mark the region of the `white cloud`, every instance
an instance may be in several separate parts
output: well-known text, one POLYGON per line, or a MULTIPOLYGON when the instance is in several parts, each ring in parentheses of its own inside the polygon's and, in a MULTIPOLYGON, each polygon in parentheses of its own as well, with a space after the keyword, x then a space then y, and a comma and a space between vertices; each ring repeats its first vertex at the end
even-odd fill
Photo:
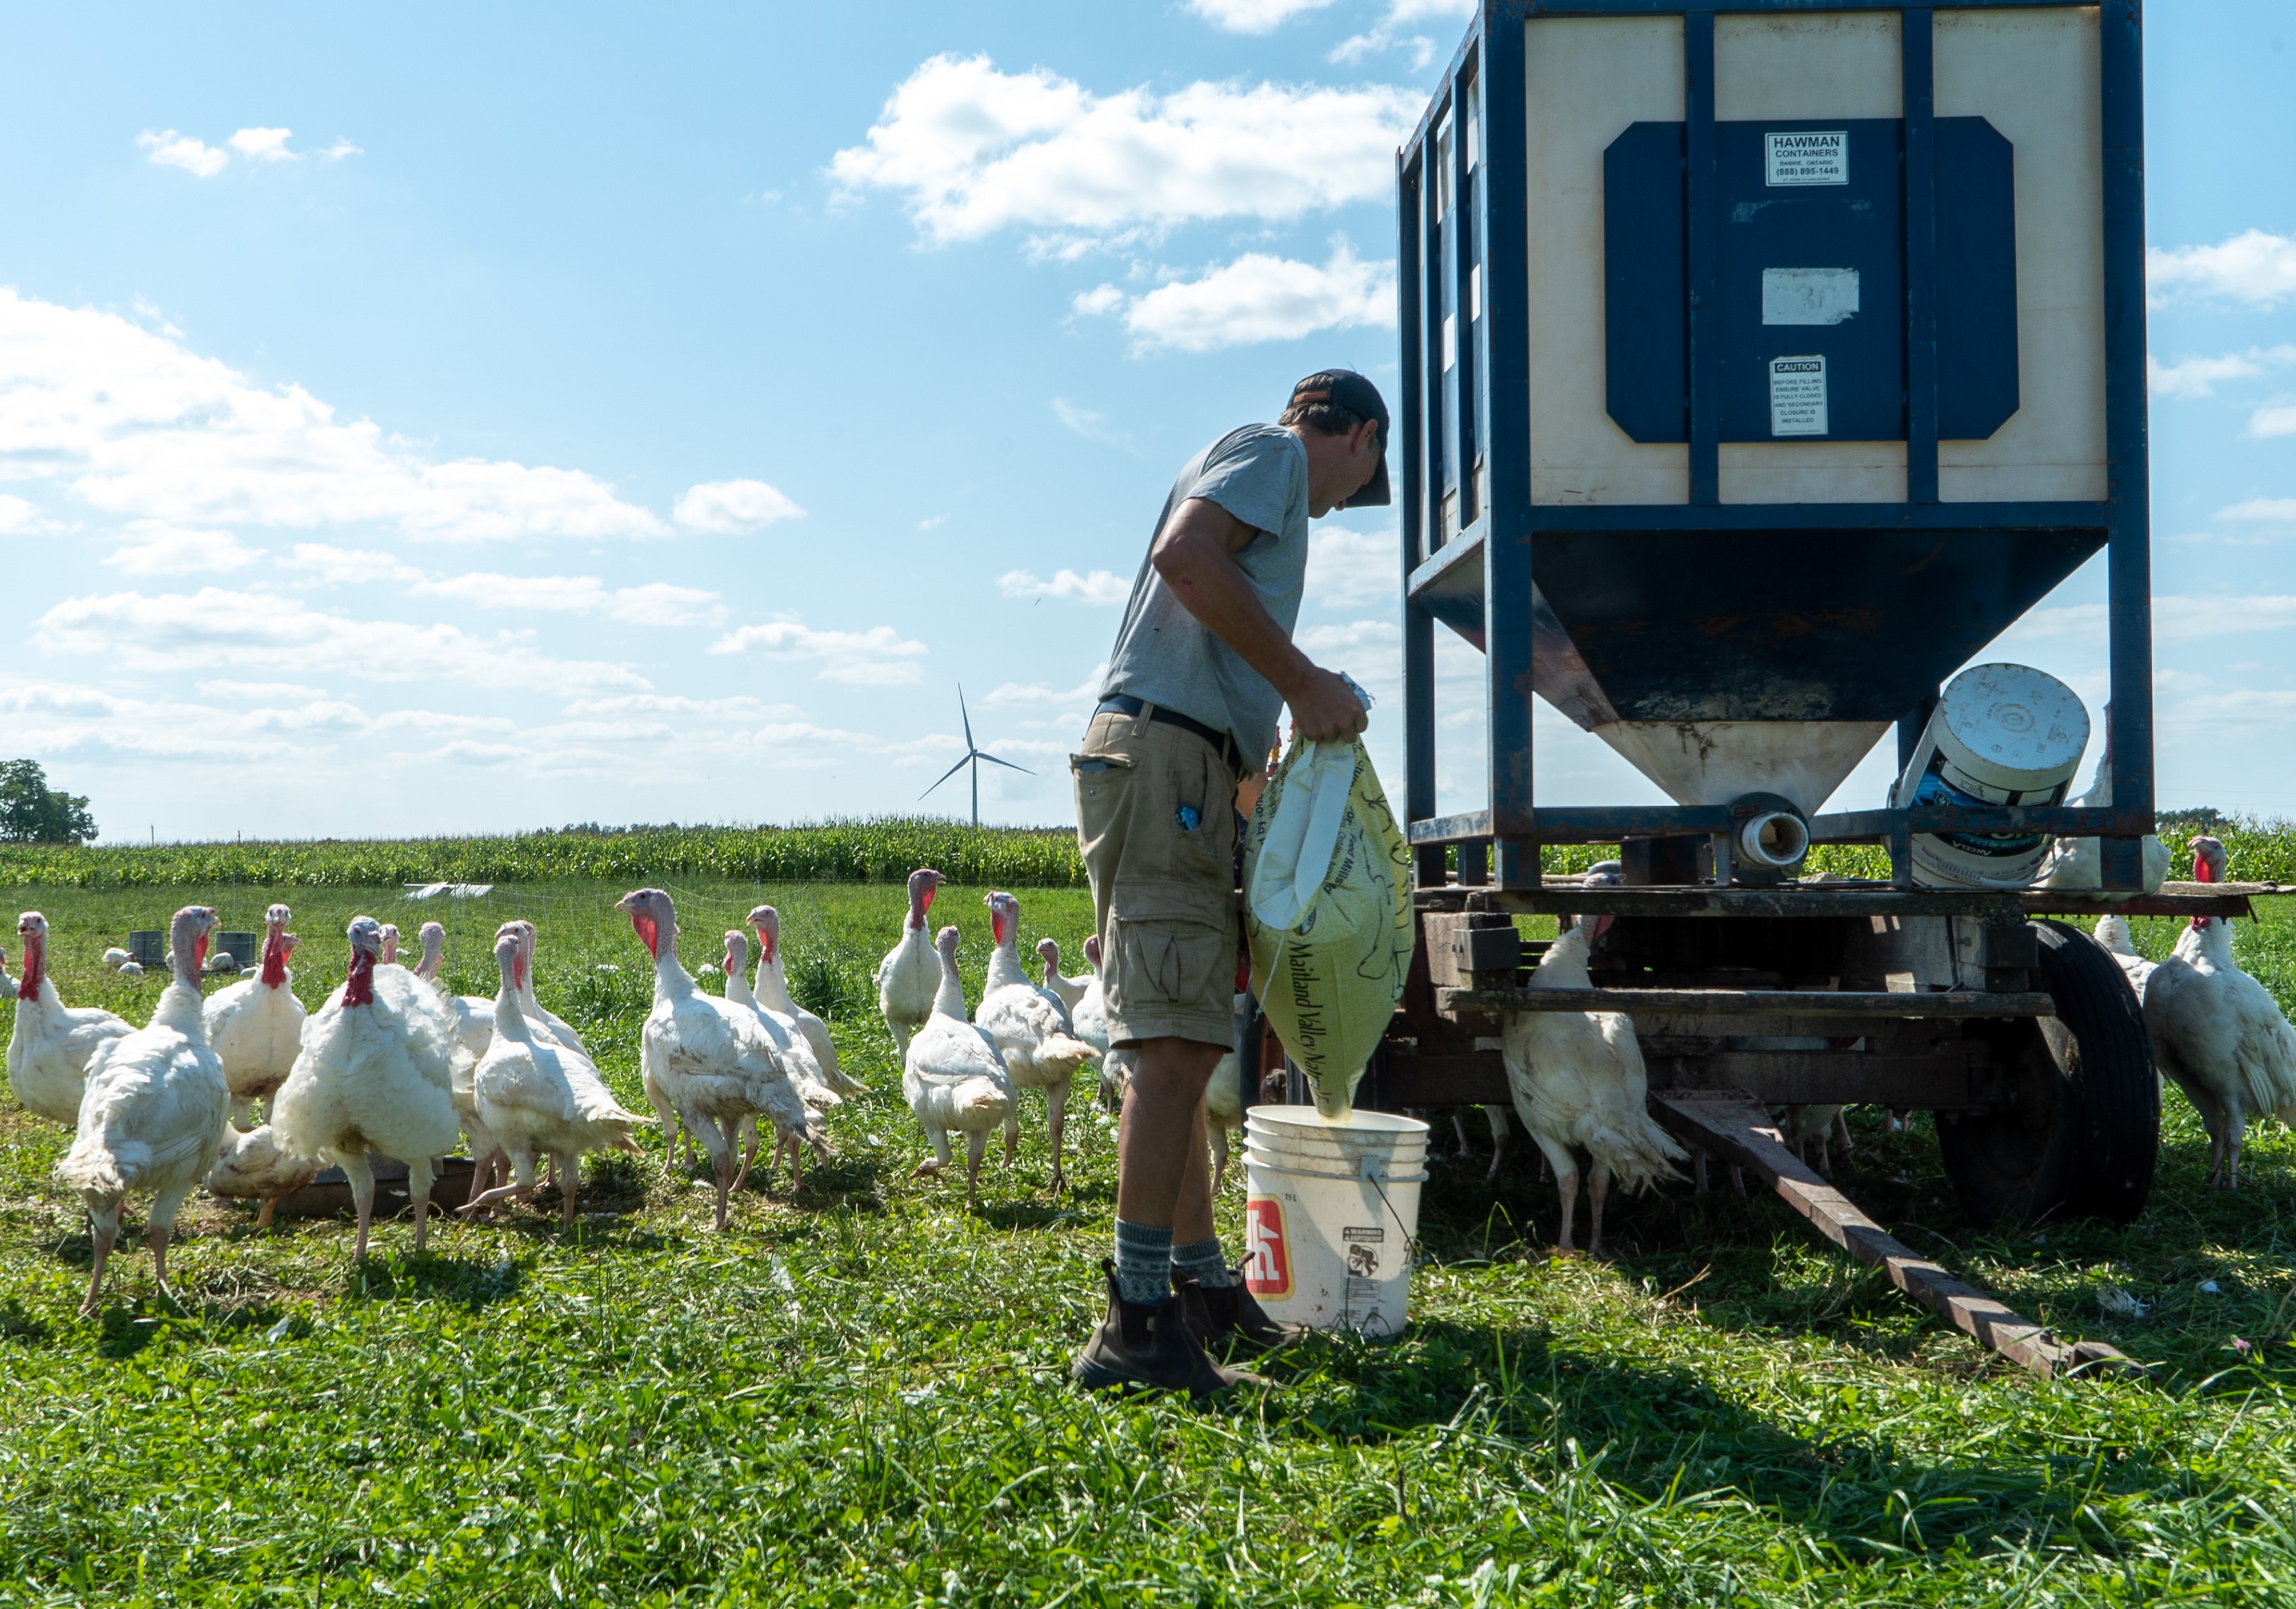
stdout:
POLYGON ((2296 523, 2296 498, 2286 497, 2279 498, 2252 497, 2218 511, 2216 518, 2226 520, 2296 523))
POLYGON ((882 625, 859 632, 815 629, 793 617, 783 617, 768 623, 742 627, 720 637, 708 651, 718 654, 760 653, 775 658, 820 661, 820 680, 868 685, 911 685, 922 680, 922 669, 914 661, 929 652, 922 643, 902 638, 892 627, 882 625))
POLYGON ((785 718, 800 713, 794 705, 765 702, 747 694, 702 700, 683 695, 644 694, 577 700, 566 705, 563 712, 570 716, 627 716, 633 714, 688 714, 704 716, 713 721, 785 718))
POLYGON ((101 562, 129 575, 223 574, 242 570, 266 557, 262 551, 244 546, 232 532, 179 528, 152 522, 136 522, 126 533, 131 539, 112 551, 101 562))
POLYGON ((364 154, 363 149, 343 137, 339 136, 333 143, 314 153, 323 160, 340 160, 350 156, 364 154))
POLYGON ((66 598, 33 622, 33 645, 45 654, 89 654, 133 669, 168 671, 223 668, 306 674, 322 669, 359 680, 386 682, 428 680, 480 687, 519 687, 552 694, 607 686, 647 687, 649 684, 624 664, 550 658, 508 631, 483 639, 447 625, 364 620, 312 608, 296 598, 204 587, 195 594, 144 595, 133 592, 66 598))
POLYGON ((1133 582, 1108 570, 1095 570, 1086 576, 1065 567, 1047 580, 1025 569, 1005 572, 998 578, 998 589, 1004 597, 1017 598, 1046 596, 1074 600, 1095 605, 1121 605, 1129 596, 1133 582))
POLYGON ((1392 187, 1394 152, 1415 124, 1424 96, 1397 86, 1365 86, 1345 89, 1199 82, 1161 97, 1143 86, 1101 96, 1045 70, 1004 74, 986 57, 942 55, 927 60, 892 94, 863 144, 836 152, 830 171, 849 192, 873 188, 902 193, 922 235, 936 245, 977 239, 1013 226, 1040 231, 1038 249, 1064 252, 1128 230, 1154 232, 1187 221, 1238 218, 1285 220, 1314 209, 1386 198, 1392 187))
POLYGON ((137 135, 136 145, 149 153, 149 159, 153 164, 180 168, 201 178, 212 177, 222 171, 230 160, 228 152, 209 146, 194 136, 184 135, 172 128, 156 133, 148 129, 137 135))
POLYGON ((12 532, 34 528, 37 522, 37 509, 28 500, 12 496, 0 495, 0 532, 12 532))
POLYGON ((1081 438, 1129 452, 1135 450, 1129 434, 1114 429, 1103 414, 1079 406, 1056 396, 1051 402, 1052 409, 1063 426, 1081 438))
MULTIPOLYGON (((2158 595, 2152 600, 2155 644, 2210 641, 2226 635, 2276 630, 2296 624, 2296 595, 2158 595)), ((2087 637, 2102 644, 2108 629, 2106 604, 2083 604, 2037 610, 2018 623, 2019 635, 2038 639, 2087 637)))
MULTIPOLYGON (((1242 344, 1299 339, 1319 330, 1358 326, 1393 327, 1397 312, 1395 271, 1392 261, 1363 262, 1342 240, 1324 266, 1266 254, 1250 252, 1226 265, 1212 267, 1195 280, 1177 280, 1128 300, 1123 319, 1136 354, 1165 349, 1201 352, 1242 344)), ((1078 313, 1114 310, 1095 290, 1072 303, 1078 313)))
POLYGON ((668 528, 650 510, 618 500, 608 484, 581 472, 488 460, 433 462, 390 439, 372 422, 339 423, 332 409, 296 384, 266 389, 217 361, 194 355, 170 332, 156 332, 111 313, 44 302, 0 287, 0 459, 18 480, 50 480, 102 513, 193 526, 209 523, 294 528, 373 522, 414 538, 470 541, 554 536, 594 539, 663 535, 668 528))
POLYGON ((673 511, 676 522, 686 529, 711 533, 732 533, 755 529, 782 520, 802 517, 806 512, 779 489, 761 480, 745 479, 695 485, 679 498, 673 511))
POLYGON ((2198 398, 2212 396, 2217 383, 2259 376, 2268 368, 2296 365, 2296 345, 2284 344, 2269 348, 2251 347, 2245 351, 2181 359, 2169 365, 2148 356, 2147 364, 2151 390, 2155 396, 2198 398))
POLYGON ((316 699, 324 696, 324 689, 291 682, 255 682, 222 679, 200 681, 196 688, 203 697, 214 699, 247 700, 282 699, 316 699))
POLYGON ((250 160, 267 162, 295 160, 299 154, 287 149, 287 142, 292 133, 289 128, 245 127, 235 131, 227 143, 231 147, 250 160))
POLYGON ((515 723, 499 716, 411 709, 370 716, 357 704, 295 685, 203 682, 197 688, 203 700, 265 696, 299 701, 234 712, 208 702, 127 697, 70 684, 0 677, 0 718, 5 718, 9 742, 20 749, 45 755, 219 762, 307 761, 331 750, 330 738, 374 738, 399 731, 428 738, 445 733, 511 732, 515 723))
POLYGON ((1189 0, 1189 10, 1224 30, 1250 34, 1266 34, 1294 16, 1324 8, 1333 0, 1189 0))
POLYGON ((415 596, 447 598, 480 608, 515 612, 589 614, 644 626, 721 625, 726 614, 718 593, 660 582, 611 589, 599 578, 588 576, 518 576, 494 572, 433 573, 382 552, 299 542, 285 562, 286 568, 312 575, 324 585, 349 586, 396 585, 415 596))
POLYGON ((2296 435, 2296 404, 2283 403, 2259 408, 2251 414, 2248 433, 2255 439, 2269 439, 2296 435))
POLYGON ((1400 644, 1400 628, 1394 622, 1383 620, 1357 620, 1352 622, 1316 626, 1300 632, 1295 639, 1301 648, 1315 655, 1366 654, 1394 651, 1400 644))
POLYGON ((1414 70, 1423 70, 1434 58, 1438 43, 1433 38, 1411 31, 1423 23, 1463 21, 1472 13, 1477 0, 1389 0, 1388 12, 1372 29, 1345 39, 1331 52, 1332 61, 1355 63, 1372 53, 1398 48, 1410 52, 1414 70))
POLYGON ((2296 238, 2251 228, 2215 245, 2147 249, 2147 291, 2157 306, 2182 292, 2231 300, 2260 308, 2276 306, 2296 294, 2296 238))
POLYGON ((1108 669, 1106 661, 1100 662, 1077 687, 1060 691, 1043 684, 1002 684, 980 701, 987 705, 1053 705, 1071 706, 1095 701, 1108 669))
POLYGON ((1124 291, 1112 283, 1104 283, 1092 290, 1078 293, 1071 300, 1072 311, 1079 316, 1100 316, 1119 312, 1125 306, 1128 299, 1124 291))
POLYGON ((1399 594, 1400 556, 1399 535, 1393 528, 1368 532, 1324 522, 1311 529, 1309 556, 1306 573, 1305 597, 1308 603, 1324 608, 1344 609, 1391 601, 1399 594))

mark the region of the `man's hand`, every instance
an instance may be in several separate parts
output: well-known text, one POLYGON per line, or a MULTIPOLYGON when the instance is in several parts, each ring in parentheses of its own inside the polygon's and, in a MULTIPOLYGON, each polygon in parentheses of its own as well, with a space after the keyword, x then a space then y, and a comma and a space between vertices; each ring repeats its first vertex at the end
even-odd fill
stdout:
POLYGON ((1309 741, 1343 740, 1363 733, 1368 727, 1368 714, 1357 694, 1340 674, 1309 664, 1296 683, 1284 690, 1292 713, 1295 738, 1309 741))

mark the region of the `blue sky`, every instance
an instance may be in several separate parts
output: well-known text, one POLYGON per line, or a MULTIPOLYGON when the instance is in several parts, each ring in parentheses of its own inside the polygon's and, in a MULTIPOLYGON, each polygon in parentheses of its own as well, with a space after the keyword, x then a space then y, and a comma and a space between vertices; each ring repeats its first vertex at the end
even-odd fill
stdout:
MULTIPOLYGON (((800 7, 7 8, 8 90, 0 105, 0 531, 13 582, 0 597, 0 752, 39 757, 118 839, 508 829, 582 820, 783 820, 906 809, 959 752, 958 684, 984 745, 1037 773, 983 776, 984 817, 1036 824, 1070 820, 1064 761, 1170 476, 1210 436, 1274 412, 1299 374, 1341 363, 1392 382, 1392 154, 1464 26, 1459 0, 1194 0, 1194 4, 800 7)), ((2163 799, 2296 816, 2296 16, 2285 5, 2200 0, 2154 10, 2149 46, 2155 514, 2163 799)), ((1302 635, 1318 656, 1382 692, 1374 751, 1398 782, 1392 520, 1370 511, 1319 525, 1302 635)), ((2101 580, 2084 572, 1997 647, 2102 694, 2101 580)), ((1556 801, 1649 800, 1650 786, 1559 719, 1543 721, 1542 796, 1556 801)), ((1472 653, 1445 652, 1447 733, 1476 723, 1472 653)), ((1467 803, 1477 762, 1464 743, 1446 763, 1446 805, 1467 803)), ((1879 794, 1871 766, 1841 796, 1879 794)), ((961 777, 931 802, 961 812, 961 777)))

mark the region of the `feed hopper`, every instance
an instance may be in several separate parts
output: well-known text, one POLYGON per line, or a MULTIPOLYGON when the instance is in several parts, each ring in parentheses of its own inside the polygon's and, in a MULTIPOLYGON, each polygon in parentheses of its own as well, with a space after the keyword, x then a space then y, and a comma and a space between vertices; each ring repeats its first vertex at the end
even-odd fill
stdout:
POLYGON ((2141 1014, 2119 968, 2084 931, 2095 913, 2244 912, 2238 886, 2140 888, 2153 809, 2146 457, 2140 7, 1980 0, 1953 8, 1730 0, 1486 0, 1399 161, 1401 375, 1397 439, 1406 647, 1406 809, 1422 925, 1419 969, 1359 1098, 1390 1107, 1506 1101, 1496 1038, 1510 1011, 1603 1008, 1633 1014, 1660 1119, 1688 1142, 1753 1168, 1828 1234, 1968 1331, 2046 1372, 2082 1357, 1900 1246, 1775 1142, 1773 1106, 1866 1103, 1933 1112, 1948 1173, 1977 1220, 2138 1215, 2152 1184, 2160 1095, 2141 1014), (1955 676, 2062 579, 2103 551, 2109 591, 2111 806, 2069 808, 2057 778, 2088 735, 2062 724, 1990 769, 1966 761, 1984 722, 2089 720, 2017 666, 1955 676), (1481 651, 1488 776, 1480 809, 1439 816, 1433 644, 1444 629, 1481 651), (1535 697, 1624 755, 1671 802, 1591 808, 1538 803, 1535 697), (2072 893, 2004 880, 1953 887, 1915 845, 2045 834, 2100 838, 2103 887, 2072 893), (1588 991, 1525 991, 1516 915, 1607 914, 1588 991), (1838 784, 1892 732, 1906 784, 1870 808, 1824 813, 1838 784), (1541 845, 1621 843, 1617 884, 1541 876, 1541 845), (1810 844, 1881 844, 1891 874, 1866 882, 1802 877, 1810 844), (1941 750, 1972 773, 2041 780, 1971 793, 1915 785, 1941 750))

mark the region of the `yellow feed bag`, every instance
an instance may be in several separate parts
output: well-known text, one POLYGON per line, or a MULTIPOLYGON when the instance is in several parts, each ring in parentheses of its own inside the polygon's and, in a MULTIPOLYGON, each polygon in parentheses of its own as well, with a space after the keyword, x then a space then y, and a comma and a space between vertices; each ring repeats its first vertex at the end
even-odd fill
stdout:
POLYGON ((1414 942, 1407 847, 1361 743, 1294 743, 1258 804, 1246 838, 1246 918, 1253 993, 1292 1059, 1313 1080, 1319 1112, 1335 1121, 1349 1111, 1354 1092, 1402 994, 1414 942))

